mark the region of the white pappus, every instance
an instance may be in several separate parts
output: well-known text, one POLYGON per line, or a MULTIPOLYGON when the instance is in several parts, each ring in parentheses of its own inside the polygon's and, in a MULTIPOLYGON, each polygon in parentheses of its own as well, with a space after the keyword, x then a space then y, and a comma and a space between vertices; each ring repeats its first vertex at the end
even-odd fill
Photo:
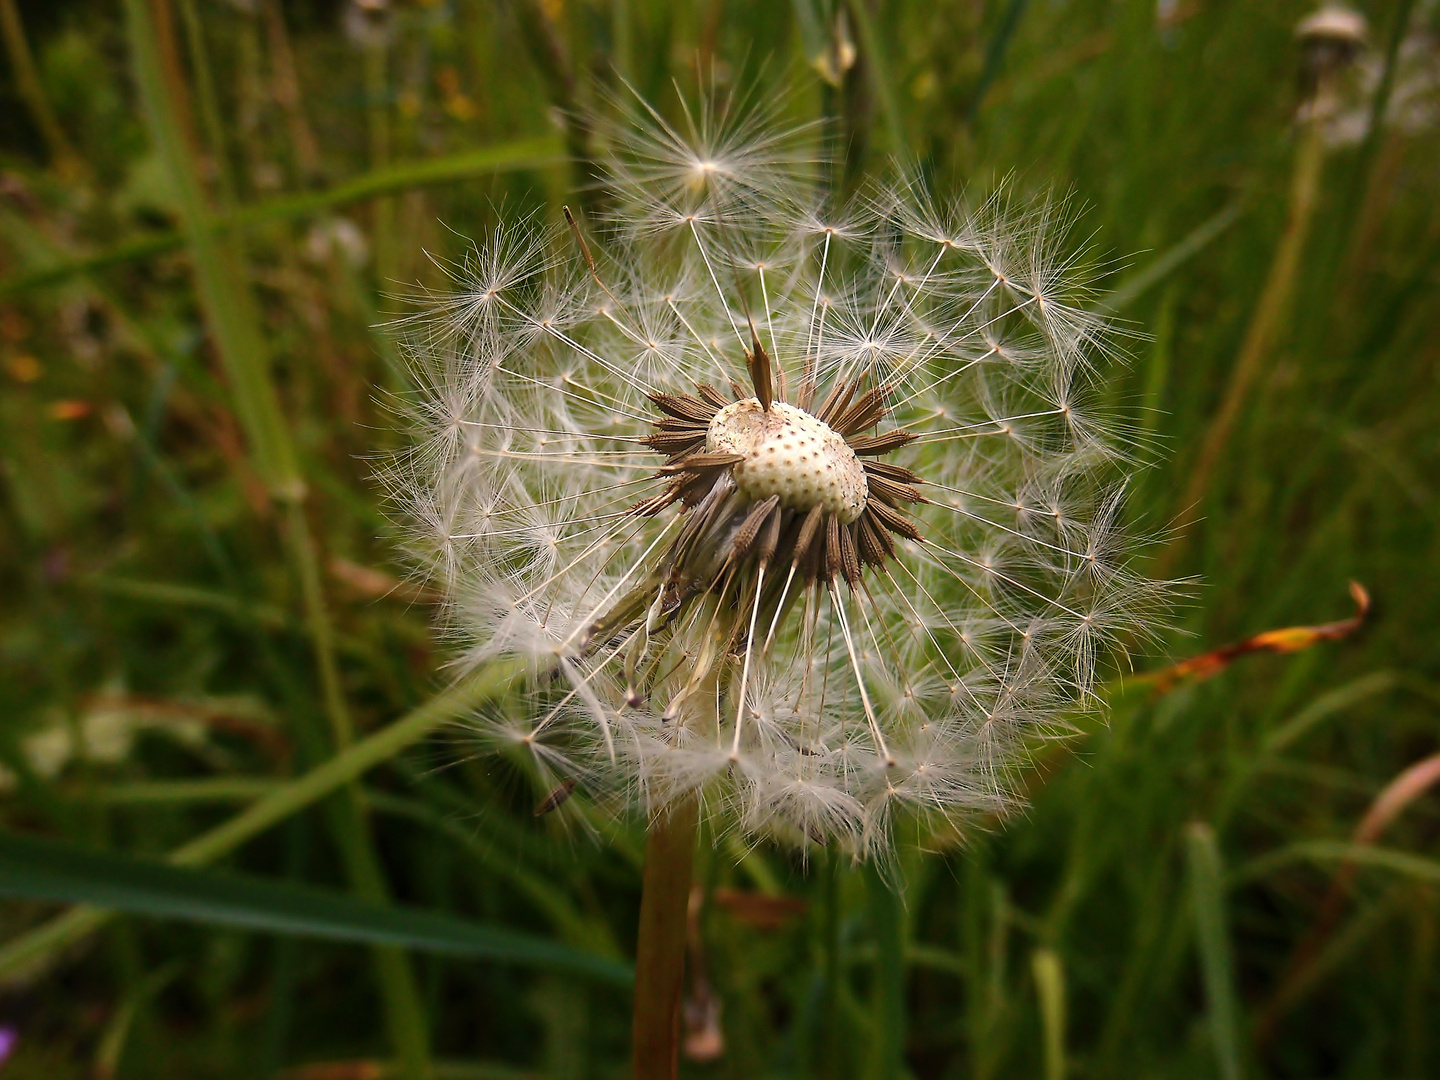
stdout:
POLYGON ((411 355, 422 383, 417 440, 386 477, 429 569, 448 597, 448 620, 471 665, 513 655, 529 661, 523 706, 480 719, 489 736, 527 749, 549 782, 638 800, 652 810, 696 790, 708 811, 751 832, 868 855, 887 850, 897 809, 952 818, 1006 808, 1026 739, 1062 730, 1065 712, 1090 698, 1098 654, 1147 630, 1163 588, 1130 571, 1118 517, 1128 461, 1091 401, 1099 361, 1109 360, 1101 321, 1077 306, 1051 206, 1017 216, 998 198, 977 209, 937 204, 915 183, 873 188, 843 208, 823 198, 813 141, 756 111, 696 108, 674 127, 643 103, 607 131, 606 218, 587 239, 577 226, 505 225, 453 272, 458 291, 426 300, 411 324, 411 355))

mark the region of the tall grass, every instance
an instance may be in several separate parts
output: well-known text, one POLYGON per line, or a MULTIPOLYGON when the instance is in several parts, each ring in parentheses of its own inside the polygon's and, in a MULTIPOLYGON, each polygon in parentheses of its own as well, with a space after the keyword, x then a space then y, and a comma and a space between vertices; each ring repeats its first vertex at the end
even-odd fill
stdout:
MULTIPOLYGON (((396 439, 393 398, 406 384, 381 323, 498 219, 589 198, 590 109, 620 77, 671 110, 671 85, 756 86, 797 121, 826 119, 856 174, 894 152, 941 193, 1069 196, 1073 251, 1124 334, 1105 388, 1154 460, 1127 512, 1158 539, 1144 557, 1201 582, 1146 670, 1272 628, 1345 617, 1347 580, 1364 582, 1377 604, 1361 632, 1288 655, 1258 654, 1160 695, 1117 665, 1107 686, 1110 720, 1036 753, 1026 813, 954 836, 909 837, 887 875, 705 836, 691 950, 721 1008, 722 1056, 681 1073, 743 1077, 1421 1077, 1435 1074, 1440 801, 1406 769, 1440 751, 1440 641, 1433 632, 1440 515, 1440 302, 1440 135, 1427 113, 1338 145, 1297 124, 1300 2, 838 3, 421 3, 358 16, 343 4, 5 3, 0 150, 0 628, 0 808, 6 832, 51 839, 71 891, 40 859, 0 858, 0 1023, 17 1033, 6 1077, 624 1076, 630 1057, 628 993, 574 974, 633 956, 644 823, 608 821, 574 799, 565 813, 536 818, 537 793, 502 760, 475 757, 456 715, 510 706, 503 670, 452 685, 425 584, 410 582, 368 460, 396 439), (470 929, 554 947, 464 958, 404 920, 417 911, 470 929), (208 896, 232 915, 181 922, 53 901, 118 899, 121 876, 173 915, 182 896, 208 896), (332 934, 281 939, 299 886, 336 898, 332 934), (361 945, 381 940, 370 917, 415 933, 374 972, 361 945)), ((1432 4, 1379 0, 1367 6, 1378 100, 1407 100, 1432 57, 1404 31, 1436 25, 1432 4)))

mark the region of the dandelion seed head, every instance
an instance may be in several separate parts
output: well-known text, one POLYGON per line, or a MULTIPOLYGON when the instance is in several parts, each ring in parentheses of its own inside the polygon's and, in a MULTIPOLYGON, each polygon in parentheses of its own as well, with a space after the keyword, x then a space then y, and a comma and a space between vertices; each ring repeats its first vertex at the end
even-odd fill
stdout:
POLYGON ((454 292, 421 298, 407 346, 420 383, 414 442, 385 475, 416 551, 446 596, 446 626, 467 665, 520 656, 529 670, 521 702, 476 722, 491 744, 531 756, 541 783, 656 808, 698 791, 708 812, 753 835, 883 857, 897 813, 959 820, 1011 807, 1027 744, 1067 731, 1067 713, 1093 702, 1095 669, 1107 652, 1149 631, 1165 591, 1132 571, 1121 516, 1127 461, 1122 431, 1099 411, 1094 389, 1109 348, 1104 325, 1074 302, 1081 294, 1062 250, 1063 204, 1018 211, 1005 193, 976 208, 935 200, 918 183, 874 188, 849 206, 831 206, 815 185, 817 154, 808 133, 784 129, 761 109, 700 104, 673 124, 641 101, 607 131, 611 226, 579 254, 569 233, 525 221, 501 228, 448 271, 454 292))

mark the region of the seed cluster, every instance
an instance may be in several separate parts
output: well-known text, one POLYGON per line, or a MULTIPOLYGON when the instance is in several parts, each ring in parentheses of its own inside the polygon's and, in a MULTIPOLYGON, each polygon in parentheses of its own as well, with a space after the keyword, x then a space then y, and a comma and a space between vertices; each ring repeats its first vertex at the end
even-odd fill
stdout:
MULTIPOLYGON (((756 376, 756 397, 743 397, 744 387, 734 383, 730 401, 710 384, 697 384, 695 395, 652 393, 649 398, 661 414, 646 444, 668 457, 660 472, 671 480, 664 491, 631 507, 633 514, 652 517, 678 501, 689 518, 662 561, 667 574, 661 611, 666 622, 680 613, 690 600, 708 593, 720 574, 789 567, 783 586, 773 578, 770 591, 760 591, 759 610, 772 618, 795 593, 790 586, 843 581, 858 588, 864 567, 881 566, 895 554, 893 535, 918 541, 920 533, 904 507, 927 501, 916 486, 923 478, 905 467, 877 460, 915 439, 912 433, 899 428, 869 435, 863 433, 885 419, 890 386, 877 386, 861 392, 861 379, 834 388, 814 414, 797 405, 759 398, 770 390, 766 379, 756 376)), ((587 635, 587 647, 597 647, 625 632, 645 611, 640 602, 655 588, 648 578, 596 622, 587 635)), ((750 358, 764 354, 757 338, 750 358)))
POLYGON ((735 402, 718 411, 708 426, 706 452, 738 453, 743 459, 734 466, 732 475, 740 493, 756 501, 778 494, 781 507, 806 512, 818 505, 847 525, 860 516, 866 506, 867 488, 864 467, 842 436, 816 417, 785 402, 775 402, 767 411, 755 397, 735 402))

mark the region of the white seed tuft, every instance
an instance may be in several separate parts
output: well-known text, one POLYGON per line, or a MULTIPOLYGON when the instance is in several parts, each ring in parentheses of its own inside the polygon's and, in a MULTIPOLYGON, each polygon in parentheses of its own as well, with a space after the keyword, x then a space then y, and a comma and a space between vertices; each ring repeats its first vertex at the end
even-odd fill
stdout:
POLYGON ((846 206, 825 194, 820 147, 762 112, 701 107, 673 126, 641 103, 606 138, 609 226, 580 254, 568 229, 503 225, 456 268, 453 296, 425 295, 408 346, 418 384, 416 441, 384 477, 412 523, 407 535, 444 595, 462 666, 520 657, 530 664, 518 694, 478 722, 492 744, 529 755, 538 798, 561 787, 658 811, 685 792, 702 792, 707 813, 750 832, 882 858, 901 815, 961 820, 1014 805, 1014 779, 1036 740, 1065 732, 1075 709, 1093 701, 1097 662, 1116 643, 1145 638, 1166 591, 1129 567, 1120 504, 1129 466, 1099 408, 1105 325, 1085 308, 1056 233, 1062 206, 1015 214, 1003 194, 978 207, 933 201, 919 182, 873 187, 846 206))

